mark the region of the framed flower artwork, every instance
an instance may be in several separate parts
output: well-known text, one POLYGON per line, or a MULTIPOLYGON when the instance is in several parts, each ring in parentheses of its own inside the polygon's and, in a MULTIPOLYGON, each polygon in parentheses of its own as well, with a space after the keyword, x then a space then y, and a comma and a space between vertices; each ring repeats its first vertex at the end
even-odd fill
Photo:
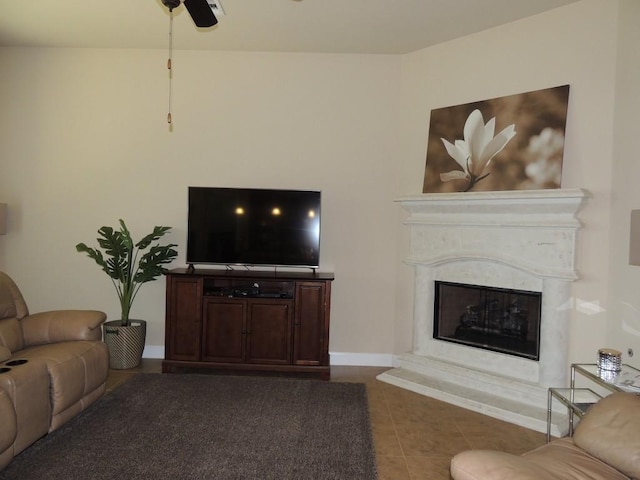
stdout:
POLYGON ((568 85, 431 110, 423 193, 513 190, 524 190, 560 188, 561 181, 569 92, 568 85))

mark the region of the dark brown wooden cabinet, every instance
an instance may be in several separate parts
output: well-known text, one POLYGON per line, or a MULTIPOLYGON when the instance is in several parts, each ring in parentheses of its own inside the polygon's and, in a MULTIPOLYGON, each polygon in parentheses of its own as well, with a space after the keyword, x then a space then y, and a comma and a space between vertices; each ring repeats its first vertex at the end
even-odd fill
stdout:
POLYGON ((328 325, 328 299, 325 286, 314 282, 302 281, 297 283, 295 292, 297 308, 295 313, 294 330, 294 355, 293 360, 296 365, 321 365, 327 348, 328 337, 324 336, 323 327, 325 320, 328 325))
POLYGON ((198 361, 200 357, 200 348, 202 332, 202 304, 203 292, 202 287, 203 283, 202 278, 192 277, 176 277, 167 278, 168 292, 166 310, 165 350, 171 353, 171 358, 180 361, 198 361))
POLYGON ((164 372, 183 371, 189 369, 237 370, 241 371, 295 373, 329 378, 330 367, 328 351, 331 285, 333 274, 305 272, 264 272, 246 271, 176 269, 167 273, 165 358, 163 365, 164 372))

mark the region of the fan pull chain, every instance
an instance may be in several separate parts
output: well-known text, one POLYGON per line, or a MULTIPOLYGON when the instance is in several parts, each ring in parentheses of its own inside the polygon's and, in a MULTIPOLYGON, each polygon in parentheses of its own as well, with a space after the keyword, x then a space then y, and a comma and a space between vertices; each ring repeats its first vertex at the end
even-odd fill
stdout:
POLYGON ((169 73, 169 89, 168 108, 167 123, 170 124, 172 123, 171 111, 172 93, 172 40, 173 18, 173 10, 171 7, 170 12, 170 18, 169 41, 169 57, 167 62, 167 66, 169 73))

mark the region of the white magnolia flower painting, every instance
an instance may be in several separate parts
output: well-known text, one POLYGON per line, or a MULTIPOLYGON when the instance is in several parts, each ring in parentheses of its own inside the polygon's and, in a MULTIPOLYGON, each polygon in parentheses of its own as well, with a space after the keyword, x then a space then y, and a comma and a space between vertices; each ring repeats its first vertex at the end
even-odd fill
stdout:
POLYGON ((461 105, 432 110, 431 114, 423 192, 430 193, 560 188, 569 90, 569 85, 461 105))

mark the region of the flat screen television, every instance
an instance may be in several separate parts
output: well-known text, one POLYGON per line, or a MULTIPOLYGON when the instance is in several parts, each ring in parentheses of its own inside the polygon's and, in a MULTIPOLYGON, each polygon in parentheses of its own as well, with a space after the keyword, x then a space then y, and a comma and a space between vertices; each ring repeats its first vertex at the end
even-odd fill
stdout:
POLYGON ((319 267, 321 192, 316 191, 239 188, 193 187, 188 188, 187 264, 215 264, 261 266, 319 267))

